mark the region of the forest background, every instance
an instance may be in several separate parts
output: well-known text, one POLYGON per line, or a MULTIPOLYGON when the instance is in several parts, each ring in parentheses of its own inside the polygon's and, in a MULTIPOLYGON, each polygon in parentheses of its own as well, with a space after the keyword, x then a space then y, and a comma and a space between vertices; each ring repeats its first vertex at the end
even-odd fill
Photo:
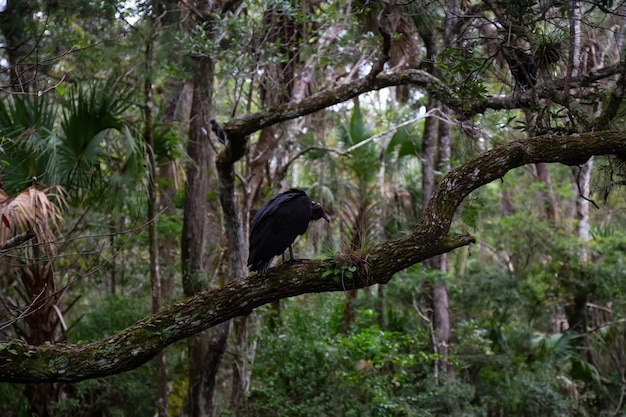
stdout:
POLYGON ((626 154, 624 37, 626 6, 614 0, 469 1, 167 0, 8 0, 1 2, 0 143, 1 160, 0 227, 0 411, 3 416, 589 416, 623 414, 626 379, 624 184, 626 154), (325 208, 333 221, 313 223, 296 245, 296 254, 308 260, 277 266, 265 276, 249 275, 246 266, 250 218, 269 197, 292 187, 302 188, 325 208), (224 128, 227 140, 222 145, 212 130, 212 118, 224 128))

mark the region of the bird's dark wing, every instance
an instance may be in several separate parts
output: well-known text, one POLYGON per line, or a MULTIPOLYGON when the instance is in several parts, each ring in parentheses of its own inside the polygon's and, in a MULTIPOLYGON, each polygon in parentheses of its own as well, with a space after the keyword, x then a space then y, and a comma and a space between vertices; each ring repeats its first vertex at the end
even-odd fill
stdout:
POLYGON ((261 207, 254 217, 251 223, 251 233, 254 233, 255 228, 256 228, 268 218, 276 215, 277 211, 281 208, 294 205, 290 202, 295 199, 304 197, 308 200, 307 194, 300 190, 292 189, 280 194, 272 198, 261 207))
POLYGON ((262 269, 266 262, 271 262, 274 256, 282 254, 294 241, 298 235, 303 234, 306 230, 311 217, 312 205, 310 200, 305 193, 299 190, 290 190, 269 200, 257 213, 253 219, 250 238, 250 249, 248 263, 252 270, 262 269))

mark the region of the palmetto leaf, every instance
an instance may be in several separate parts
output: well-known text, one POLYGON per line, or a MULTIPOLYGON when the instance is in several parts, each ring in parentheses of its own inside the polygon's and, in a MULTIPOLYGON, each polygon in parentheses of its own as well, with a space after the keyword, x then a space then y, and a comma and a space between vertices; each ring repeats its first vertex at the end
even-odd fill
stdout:
POLYGON ((128 125, 124 117, 124 113, 130 105, 129 95, 132 90, 119 85, 116 78, 112 77, 105 81, 94 83, 87 88, 78 87, 70 90, 60 126, 60 132, 55 141, 49 171, 54 172, 56 177, 48 183, 61 184, 72 193, 90 191, 107 174, 106 169, 118 158, 130 158, 135 150, 135 143, 127 143, 132 136, 128 132, 128 125), (120 148, 125 153, 120 156, 120 148), (126 144, 120 147, 120 142, 126 144))
POLYGON ((48 96, 14 95, 0 101, 0 129, 2 160, 2 177, 4 189, 11 193, 15 193, 24 188, 24 184, 34 176, 41 178, 48 182, 45 175, 48 164, 50 139, 53 134, 54 121, 56 117, 56 112, 48 96))

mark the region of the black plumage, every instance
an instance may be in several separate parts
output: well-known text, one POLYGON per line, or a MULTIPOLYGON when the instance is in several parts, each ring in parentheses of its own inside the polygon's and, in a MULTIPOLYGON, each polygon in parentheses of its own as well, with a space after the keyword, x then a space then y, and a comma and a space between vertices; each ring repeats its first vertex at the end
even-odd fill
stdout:
POLYGON ((220 143, 225 144, 227 138, 225 133, 223 129, 218 123, 215 119, 211 119, 210 122, 211 126, 211 130, 214 132, 218 139, 220 143))
POLYGON ((274 197, 264 204, 254 217, 251 223, 250 241, 248 263, 251 271, 258 271, 262 274, 266 273, 272 262, 274 257, 283 254, 288 247, 290 253, 290 260, 294 259, 292 244, 298 236, 305 233, 311 220, 324 219, 329 222, 330 220, 320 205, 310 200, 305 192, 297 189, 291 189, 274 197))

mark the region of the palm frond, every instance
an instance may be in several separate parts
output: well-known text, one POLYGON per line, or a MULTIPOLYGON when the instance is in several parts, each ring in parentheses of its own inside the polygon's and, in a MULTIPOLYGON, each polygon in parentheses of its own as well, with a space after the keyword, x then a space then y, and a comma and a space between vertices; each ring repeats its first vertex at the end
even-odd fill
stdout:
POLYGON ((22 189, 25 183, 35 176, 42 178, 49 182, 46 176, 46 169, 48 165, 50 139, 53 137, 53 129, 56 116, 56 110, 48 96, 11 96, 0 102, 0 150, 3 164, 1 173, 3 186, 9 193, 15 193, 22 189))
MULTIPOLYGON (((66 206, 65 198, 60 187, 52 187, 45 190, 40 190, 34 185, 12 198, 7 198, 0 202, 0 245, 6 242, 20 233, 31 231, 35 234, 36 241, 47 255, 53 254, 55 250, 55 233, 58 229, 58 224, 62 220, 61 211, 62 207, 66 206)), ((4 191, 0 190, 5 195, 4 191)))
POLYGON ((50 171, 56 173, 56 177, 50 180, 49 183, 62 184, 72 195, 81 194, 91 190, 93 186, 101 181, 107 174, 102 168, 110 165, 112 159, 119 157, 128 158, 134 155, 136 145, 127 139, 133 136, 128 132, 129 124, 125 117, 125 113, 131 104, 130 96, 131 92, 130 88, 119 85, 119 80, 112 76, 108 80, 93 83, 87 88, 77 87, 69 91, 60 126, 60 132, 51 150, 50 171), (125 149, 121 155, 115 152, 122 142, 126 142, 121 147, 125 149))

